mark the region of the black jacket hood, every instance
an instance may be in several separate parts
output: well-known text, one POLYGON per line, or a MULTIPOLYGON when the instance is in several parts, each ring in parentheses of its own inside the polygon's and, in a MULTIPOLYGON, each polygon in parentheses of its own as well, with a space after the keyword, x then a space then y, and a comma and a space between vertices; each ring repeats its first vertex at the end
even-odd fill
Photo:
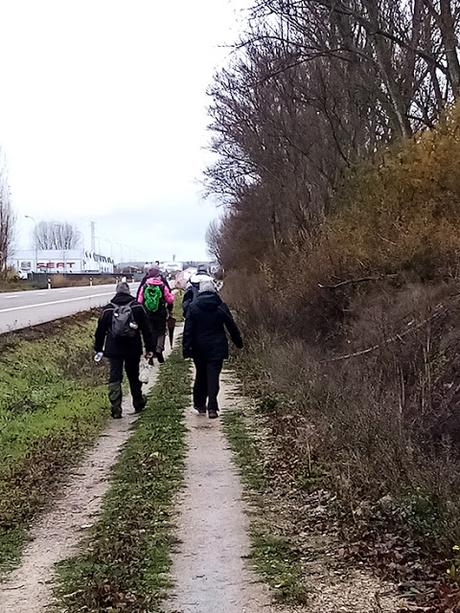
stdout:
POLYGON ((128 294, 122 293, 117 293, 110 302, 118 306, 122 306, 128 304, 132 302, 135 302, 135 298, 132 296, 128 294))
POLYGON ((214 292, 203 292, 198 295, 194 302, 198 308, 207 311, 212 311, 217 309, 222 303, 220 296, 214 292))
POLYGON ((243 343, 239 331, 228 307, 215 292, 203 292, 197 296, 190 306, 186 317, 183 338, 183 354, 186 358, 191 357, 197 360, 211 362, 220 361, 228 358, 229 351, 226 330, 237 347, 242 347, 243 343))

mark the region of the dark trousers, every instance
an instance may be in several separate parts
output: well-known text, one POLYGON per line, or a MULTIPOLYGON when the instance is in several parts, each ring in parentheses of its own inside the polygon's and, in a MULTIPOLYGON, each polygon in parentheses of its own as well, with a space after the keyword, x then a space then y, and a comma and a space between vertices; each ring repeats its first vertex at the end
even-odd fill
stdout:
POLYGON ((120 402, 121 400, 121 383, 123 379, 123 368, 124 366, 129 383, 131 393, 133 400, 134 408, 143 402, 142 389, 142 385, 139 379, 139 374, 140 356, 133 355, 122 358, 110 358, 109 385, 109 389, 114 389, 114 384, 119 384, 120 390, 120 402))
POLYGON ((193 400, 195 409, 199 409, 218 410, 218 402, 217 398, 219 391, 219 378, 223 364, 223 360, 213 361, 194 359, 196 371, 195 380, 193 390, 193 400))
POLYGON ((162 309, 157 313, 148 313, 148 318, 153 338, 153 345, 155 349, 155 352, 160 353, 164 351, 165 346, 166 326, 166 322, 167 316, 166 309, 162 309))

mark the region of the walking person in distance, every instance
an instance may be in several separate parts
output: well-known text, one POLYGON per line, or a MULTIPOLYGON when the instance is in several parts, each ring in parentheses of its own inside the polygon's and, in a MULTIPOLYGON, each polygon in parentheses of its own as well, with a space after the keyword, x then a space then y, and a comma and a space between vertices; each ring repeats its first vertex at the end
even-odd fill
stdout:
POLYGON ((221 299, 212 280, 205 280, 200 283, 199 294, 190 305, 185 323, 183 338, 183 352, 184 358, 192 358, 194 362, 196 371, 193 393, 194 408, 198 414, 205 415, 207 410, 209 418, 218 418, 218 403, 219 379, 224 360, 228 358, 229 351, 227 331, 235 345, 239 348, 244 347, 240 332, 232 316, 228 307, 221 299))
POLYGON ((110 303, 104 307, 95 334, 95 360, 99 361, 103 356, 109 359, 110 369, 108 391, 112 417, 116 419, 122 417, 122 384, 124 367, 129 383, 135 412, 141 412, 147 402, 142 393, 142 384, 139 379, 139 369, 143 340, 147 359, 151 358, 155 347, 153 338, 144 309, 131 294, 127 283, 122 282, 117 285, 116 294, 110 303))
POLYGON ((138 301, 141 292, 148 278, 152 275, 152 271, 158 269, 160 272, 160 277, 165 286, 171 291, 171 288, 167 279, 166 275, 161 272, 159 261, 156 261, 154 265, 149 268, 146 272, 140 283, 136 293, 136 298, 138 301))
POLYGON ((140 289, 137 298, 138 302, 144 306, 153 335, 154 349, 155 355, 160 363, 164 362, 163 352, 165 347, 166 330, 168 313, 172 311, 173 304, 175 297, 163 280, 160 269, 157 266, 150 269, 144 284, 140 289))

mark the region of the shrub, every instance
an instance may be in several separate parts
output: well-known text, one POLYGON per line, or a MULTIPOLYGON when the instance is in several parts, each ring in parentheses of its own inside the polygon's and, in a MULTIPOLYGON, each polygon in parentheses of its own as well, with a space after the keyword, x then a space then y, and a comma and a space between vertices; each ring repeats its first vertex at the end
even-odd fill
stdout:
POLYGON ((427 540, 440 539, 446 547, 460 540, 460 417, 457 410, 460 399, 457 359, 460 323, 457 280, 460 243, 460 107, 453 108, 435 130, 421 134, 380 155, 378 161, 357 167, 336 194, 334 209, 314 238, 274 252, 269 249, 253 274, 234 269, 225 279, 226 296, 237 311, 249 342, 244 371, 264 384, 265 398, 261 404, 270 418, 283 455, 301 469, 312 455, 326 465, 335 487, 352 508, 365 496, 377 500, 389 494, 406 508, 409 524, 427 540), (281 404, 273 399, 279 393, 281 404))

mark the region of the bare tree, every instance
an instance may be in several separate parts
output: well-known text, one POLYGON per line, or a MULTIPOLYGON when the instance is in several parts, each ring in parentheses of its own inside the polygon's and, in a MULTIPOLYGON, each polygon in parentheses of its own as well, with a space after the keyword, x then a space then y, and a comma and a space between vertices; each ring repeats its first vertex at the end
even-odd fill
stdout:
POLYGON ((34 233, 34 241, 36 249, 53 250, 67 250, 77 248, 81 243, 81 234, 76 226, 67 222, 41 221, 36 227, 34 233))
POLYGON ((224 266, 257 260, 262 261, 272 253, 309 250, 318 229, 332 209, 342 206, 337 196, 344 178, 363 160, 370 160, 386 145, 434 125, 448 104, 460 95, 459 39, 460 35, 460 0, 269 0, 258 0, 252 10, 245 34, 237 44, 227 67, 217 73, 209 92, 212 99, 210 110, 213 138, 211 146, 216 161, 206 170, 208 192, 216 195, 228 210, 218 231, 214 230, 209 237, 224 266))
POLYGON ((7 178, 6 167, 3 162, 0 167, 0 274, 5 275, 7 270, 8 260, 12 254, 14 240, 15 226, 16 218, 11 206, 10 190, 7 178))
POLYGON ((221 222, 218 220, 212 220, 209 225, 206 234, 206 241, 208 249, 209 254, 213 257, 220 262, 220 252, 221 230, 221 222))

